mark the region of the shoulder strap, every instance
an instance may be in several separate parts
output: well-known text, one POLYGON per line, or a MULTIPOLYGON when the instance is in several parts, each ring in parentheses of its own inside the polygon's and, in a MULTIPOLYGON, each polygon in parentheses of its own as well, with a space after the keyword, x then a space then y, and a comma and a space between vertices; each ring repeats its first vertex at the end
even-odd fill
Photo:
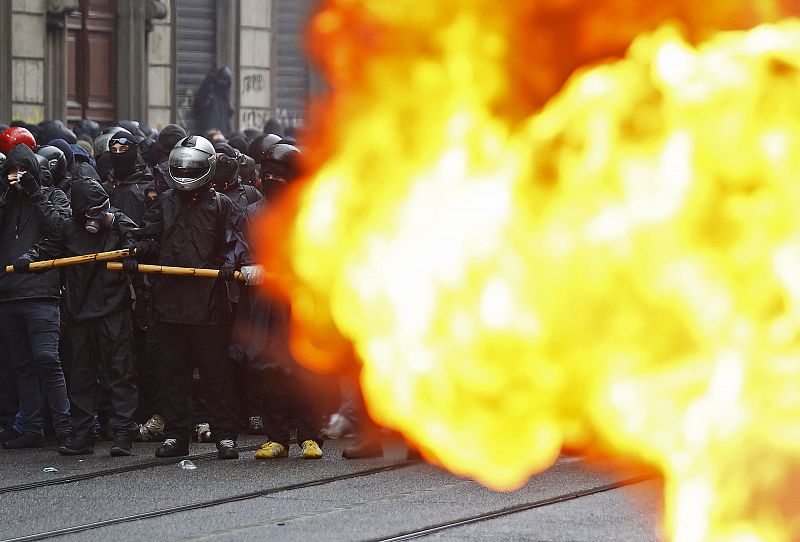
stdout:
POLYGON ((246 193, 246 197, 248 205, 257 202, 259 199, 259 194, 258 189, 252 186, 253 185, 243 184, 243 187, 246 193))

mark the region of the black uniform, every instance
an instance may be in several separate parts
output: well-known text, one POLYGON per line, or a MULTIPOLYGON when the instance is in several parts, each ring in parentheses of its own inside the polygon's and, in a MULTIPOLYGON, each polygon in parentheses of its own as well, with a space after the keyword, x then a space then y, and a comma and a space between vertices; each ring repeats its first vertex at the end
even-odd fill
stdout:
POLYGON ((259 191, 254 186, 243 184, 238 176, 234 181, 220 188, 222 192, 229 198, 239 212, 243 211, 248 205, 261 201, 263 197, 259 191))
MULTIPOLYGON (((267 299, 255 293, 253 287, 243 286, 234 324, 233 342, 236 359, 244 365, 247 377, 261 392, 261 412, 266 432, 271 440, 288 447, 291 426, 296 427, 298 444, 312 439, 322 446, 323 440, 321 435, 322 419, 318 390, 322 389, 321 378, 296 363, 289 349, 290 305, 278 299, 267 299)), ((247 207, 232 224, 228 232, 228 261, 235 262, 236 267, 252 264, 251 231, 254 218, 265 209, 265 202, 258 202, 247 207)))
MULTIPOLYGON (((68 396, 58 353, 60 279, 58 271, 52 270, 38 274, 7 274, 0 271, 0 341, 7 346, 16 369, 17 382, 24 432, 34 436, 43 434, 40 385, 45 391, 55 429, 60 438, 71 435, 68 396)), ((4 272, 5 266, 17 260, 33 245, 47 236, 61 235, 69 222, 71 213, 68 201, 63 192, 52 187, 42 186, 30 194, 11 188, 7 179, 7 172, 14 167, 22 167, 40 183, 40 173, 38 161, 32 151, 23 145, 17 145, 10 152, 0 172, 0 265, 4 272)))
POLYGON ((166 160, 153 167, 153 184, 156 191, 159 195, 168 190, 174 188, 174 183, 169 173, 169 167, 168 162, 166 160))
POLYGON ((110 198, 111 206, 120 210, 137 224, 141 224, 148 208, 146 199, 145 190, 153 187, 153 177, 148 167, 139 165, 133 174, 119 181, 115 178, 113 182, 105 183, 104 187, 110 198))
MULTIPOLYGON (((197 366, 208 393, 209 416, 216 440, 236 439, 237 426, 232 405, 232 379, 226 359, 227 335, 231 311, 226 285, 223 281, 202 278, 155 275, 153 279, 153 305, 159 345, 163 356, 164 415, 166 422, 165 437, 177 439, 182 446, 188 445, 191 432, 191 389, 193 368, 197 366)), ((206 186, 195 192, 183 192, 173 189, 162 194, 148 212, 138 236, 145 241, 137 244, 143 258, 151 253, 160 265, 219 269, 224 264, 226 228, 236 211, 229 199, 206 186)))
MULTIPOLYGON (((136 432, 137 426, 132 420, 137 404, 136 374, 132 351, 131 286, 127 275, 118 271, 107 270, 104 261, 91 264, 71 266, 64 269, 65 291, 63 305, 65 325, 63 338, 69 353, 69 390, 72 403, 71 420, 77 437, 82 438, 88 435, 93 417, 97 414, 97 373, 101 368, 109 393, 110 405, 109 422, 115 434, 131 435, 136 432)), ((78 179, 73 184, 71 204, 73 215, 62 236, 53 237, 31 248, 26 254, 33 260, 47 259, 130 248, 134 245, 133 233, 137 225, 123 213, 113 208, 109 212, 113 221, 95 233, 89 233, 85 228, 85 210, 102 204, 109 198, 100 184, 90 179, 78 179)))

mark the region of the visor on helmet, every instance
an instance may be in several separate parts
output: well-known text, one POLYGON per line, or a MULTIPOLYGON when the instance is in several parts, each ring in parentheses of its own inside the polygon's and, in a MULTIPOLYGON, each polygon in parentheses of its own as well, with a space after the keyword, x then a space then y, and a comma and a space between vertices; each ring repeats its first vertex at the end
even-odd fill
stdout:
POLYGON ((170 166, 170 173, 174 178, 199 179, 209 171, 209 167, 207 166, 191 167, 182 167, 170 166))

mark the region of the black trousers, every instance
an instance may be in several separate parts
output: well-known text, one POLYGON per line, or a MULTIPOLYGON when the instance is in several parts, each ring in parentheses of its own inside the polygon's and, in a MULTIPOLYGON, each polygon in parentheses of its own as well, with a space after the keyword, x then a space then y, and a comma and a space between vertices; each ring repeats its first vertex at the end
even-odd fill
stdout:
POLYGON ((161 368, 163 391, 162 403, 165 422, 165 437, 177 439, 180 443, 189 443, 192 430, 192 379, 194 366, 198 368, 208 410, 208 419, 216 440, 235 439, 238 432, 233 399, 233 382, 232 371, 227 359, 227 328, 226 324, 204 325, 177 324, 158 322, 157 327, 158 343, 161 349, 162 364, 161 368))
POLYGON ((270 440, 288 447, 291 427, 295 426, 297 433, 297 442, 301 443, 307 440, 315 440, 320 446, 324 443, 320 433, 322 426, 322 418, 319 401, 319 377, 297 366, 290 372, 268 369, 261 372, 261 386, 263 390, 264 418, 264 425, 270 440))
POLYGON ((7 349, 4 344, 0 343, 0 428, 9 429, 13 427, 17 411, 19 410, 19 401, 16 383, 16 373, 13 362, 7 349))
POLYGON ((69 414, 70 406, 66 386, 58 353, 59 325, 59 307, 56 301, 31 299, 0 303, 0 339, 6 346, 16 369, 16 381, 22 418, 23 432, 34 435, 42 435, 44 428, 42 414, 43 396, 50 413, 58 437, 64 437, 72 433, 69 414))
POLYGON ((64 339, 70 356, 69 369, 69 392, 71 403, 71 420, 76 436, 88 435, 94 417, 97 413, 100 390, 99 373, 105 384, 109 409, 107 415, 109 424, 116 434, 136 432, 138 426, 133 420, 138 401, 135 364, 132 341, 133 330, 130 309, 125 309, 103 317, 81 322, 72 322, 64 328, 64 339))
POLYGON ((134 418, 142 424, 155 414, 162 414, 162 390, 160 369, 161 363, 155 323, 154 322, 145 329, 134 326, 133 339, 134 356, 136 361, 137 385, 139 392, 139 405, 134 418))

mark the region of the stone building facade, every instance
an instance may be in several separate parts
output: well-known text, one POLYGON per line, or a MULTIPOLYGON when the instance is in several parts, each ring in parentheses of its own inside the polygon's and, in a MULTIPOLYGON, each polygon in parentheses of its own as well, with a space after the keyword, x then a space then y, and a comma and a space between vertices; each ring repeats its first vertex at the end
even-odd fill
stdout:
POLYGON ((286 127, 303 123, 305 99, 320 85, 302 54, 302 37, 314 0, 0 0, 0 122, 19 119, 33 124, 49 117, 71 122, 86 117, 108 125, 119 119, 140 119, 157 128, 171 122, 187 123, 187 113, 200 82, 210 68, 228 66, 233 74, 232 103, 235 129, 261 128, 268 117, 278 117, 286 127))

